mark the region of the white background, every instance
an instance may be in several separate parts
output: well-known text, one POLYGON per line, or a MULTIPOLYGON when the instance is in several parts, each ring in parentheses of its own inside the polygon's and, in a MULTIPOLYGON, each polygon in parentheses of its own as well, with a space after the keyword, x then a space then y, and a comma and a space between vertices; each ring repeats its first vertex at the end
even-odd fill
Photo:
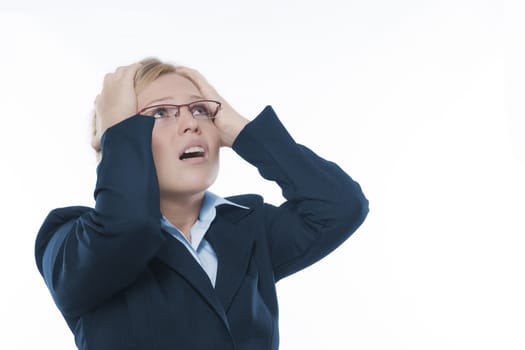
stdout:
MULTIPOLYGON (((74 341, 35 267, 33 241, 42 221, 52 208, 71 205, 93 205, 96 160, 89 144, 89 114, 105 73, 150 55, 199 69, 229 102, 250 119, 270 103, 296 140, 343 167, 363 188, 371 203, 368 220, 344 245, 321 262, 279 283, 281 349, 525 349, 525 220, 522 215, 525 207, 525 92, 523 4, 493 0, 464 0, 270 1, 200 1, 118 1, 106 6, 91 0, 90 5, 55 2, 2 3, 0 10, 0 64, 2 227, 0 238, 0 349, 74 349, 74 341)), ((257 172, 228 149, 223 152, 221 175, 211 190, 223 196, 255 191, 276 205, 282 201, 278 187, 261 179, 257 172)))

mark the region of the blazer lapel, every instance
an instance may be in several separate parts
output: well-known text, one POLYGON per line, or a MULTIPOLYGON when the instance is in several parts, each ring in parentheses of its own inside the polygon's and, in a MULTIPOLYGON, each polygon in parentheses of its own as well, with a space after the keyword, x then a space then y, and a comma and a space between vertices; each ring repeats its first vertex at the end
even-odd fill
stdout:
POLYGON ((223 306, 217 297, 212 285, 207 275, 183 245, 166 232, 167 237, 166 241, 157 254, 157 257, 174 270, 184 277, 208 303, 223 321, 227 329, 230 330, 229 325, 223 306))
POLYGON ((246 273, 251 254, 254 241, 253 228, 253 215, 248 215, 254 210, 240 208, 227 205, 221 205, 217 207, 217 214, 215 219, 205 237, 213 247, 217 255, 218 261, 218 268, 215 288, 215 292, 224 307, 225 312, 228 310, 233 298, 241 283, 246 273))

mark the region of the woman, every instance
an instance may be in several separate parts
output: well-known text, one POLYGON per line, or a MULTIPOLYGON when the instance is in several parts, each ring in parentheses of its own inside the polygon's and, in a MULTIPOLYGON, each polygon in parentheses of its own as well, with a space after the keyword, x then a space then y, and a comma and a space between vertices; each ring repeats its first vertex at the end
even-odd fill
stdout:
POLYGON ((351 235, 363 221, 368 211, 368 203, 357 184, 336 165, 321 158, 305 147, 295 143, 282 125, 271 107, 267 107, 252 121, 248 121, 223 100, 197 71, 160 62, 156 59, 148 59, 119 69, 105 77, 102 91, 95 101, 94 131, 92 144, 100 155, 95 192, 96 207, 69 207, 52 210, 39 231, 35 246, 37 265, 57 305, 75 336, 78 349, 110 350, 121 349, 277 349, 279 340, 277 302, 275 284, 278 280, 302 269, 325 256, 351 235), (287 201, 278 207, 265 203, 259 195, 246 195, 223 198, 206 191, 217 177, 220 146, 230 147, 248 162, 256 166, 263 177, 278 182, 287 201))

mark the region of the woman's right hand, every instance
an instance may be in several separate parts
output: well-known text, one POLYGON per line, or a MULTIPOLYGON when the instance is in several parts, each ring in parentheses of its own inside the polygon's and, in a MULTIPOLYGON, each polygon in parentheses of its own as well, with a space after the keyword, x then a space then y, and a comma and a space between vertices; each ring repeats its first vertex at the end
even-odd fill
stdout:
POLYGON ((134 86, 134 82, 135 74, 142 65, 139 63, 129 65, 117 68, 115 72, 106 74, 104 78, 103 87, 101 92, 95 99, 94 104, 96 117, 95 121, 96 125, 95 136, 92 141, 98 150, 100 147, 100 140, 105 131, 110 127, 136 114, 137 112, 137 98, 134 86))

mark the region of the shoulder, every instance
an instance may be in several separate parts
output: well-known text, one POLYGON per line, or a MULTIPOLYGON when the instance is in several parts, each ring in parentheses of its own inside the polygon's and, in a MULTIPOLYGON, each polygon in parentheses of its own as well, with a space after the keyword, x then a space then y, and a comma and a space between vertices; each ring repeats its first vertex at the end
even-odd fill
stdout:
POLYGON ((40 263, 38 261, 40 261, 48 242, 56 231, 66 223, 77 219, 83 215, 92 211, 92 208, 83 206, 71 206, 69 207, 57 208, 50 211, 40 228, 35 241, 35 254, 36 256, 39 269, 41 269, 40 263))

